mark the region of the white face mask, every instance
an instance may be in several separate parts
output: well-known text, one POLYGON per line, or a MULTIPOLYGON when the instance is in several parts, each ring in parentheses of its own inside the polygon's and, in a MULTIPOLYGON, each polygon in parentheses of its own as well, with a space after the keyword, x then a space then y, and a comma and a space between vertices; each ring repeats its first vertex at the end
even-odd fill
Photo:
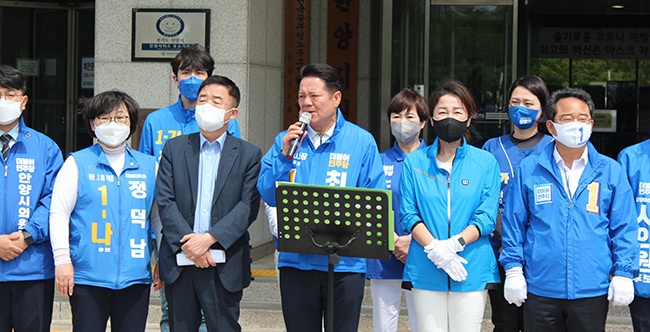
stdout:
POLYGON ((403 143, 409 143, 416 139, 420 132, 420 122, 405 121, 401 121, 397 122, 390 122, 391 132, 398 142, 403 143))
POLYGON ((6 100, 8 99, 0 98, 0 125, 7 125, 13 122, 20 117, 22 112, 21 107, 22 100, 17 102, 6 100))
POLYGON ((587 124, 576 121, 565 124, 559 124, 552 122, 556 130, 557 134, 553 136, 555 139, 564 145, 571 148, 578 148, 584 146, 588 141, 590 137, 592 130, 591 124, 587 124))
POLYGON ((224 117, 227 112, 230 112, 230 110, 227 111, 223 109, 216 107, 208 103, 200 105, 196 105, 195 116, 196 120, 199 127, 203 130, 209 132, 217 131, 223 127, 227 121, 224 121, 224 117))
POLYGON ((95 127, 94 133, 98 140, 103 143, 107 146, 111 147, 115 147, 121 145, 128 137, 130 133, 130 126, 123 124, 119 124, 115 122, 110 122, 107 124, 103 124, 95 127))

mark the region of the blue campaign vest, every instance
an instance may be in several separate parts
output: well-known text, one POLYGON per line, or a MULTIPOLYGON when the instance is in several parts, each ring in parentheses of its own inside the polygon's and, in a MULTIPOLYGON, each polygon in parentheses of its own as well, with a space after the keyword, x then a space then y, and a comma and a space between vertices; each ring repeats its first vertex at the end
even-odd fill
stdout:
POLYGON ((156 161, 154 157, 127 148, 123 171, 119 176, 115 174, 99 144, 71 154, 78 165, 79 178, 77 202, 70 218, 70 252, 75 271, 75 283, 119 290, 135 284, 151 283, 150 257, 153 232, 149 217, 155 193, 155 171, 156 161))
MULTIPOLYGON (((409 234, 401 228, 399 224, 400 216, 400 206, 401 196, 399 190, 399 185, 403 164, 406 154, 401 150, 396 141, 393 147, 385 151, 380 154, 384 168, 384 172, 386 177, 386 186, 392 193, 392 204, 394 215, 394 231, 400 236, 409 234)), ((398 260, 392 253, 389 260, 367 259, 367 269, 366 278, 371 279, 402 279, 404 267, 404 263, 398 260)), ((426 147, 424 141, 420 138, 420 145, 418 149, 426 147)))

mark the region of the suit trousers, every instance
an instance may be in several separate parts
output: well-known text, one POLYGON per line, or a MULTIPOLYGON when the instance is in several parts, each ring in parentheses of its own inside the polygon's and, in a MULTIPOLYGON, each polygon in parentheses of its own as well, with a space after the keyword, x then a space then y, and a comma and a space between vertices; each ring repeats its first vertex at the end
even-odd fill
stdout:
POLYGON ((526 301, 523 306, 524 310, 524 327, 527 332, 540 332, 553 331, 562 332, 566 331, 575 332, 604 332, 608 308, 608 304, 607 295, 595 297, 572 300, 547 298, 535 295, 529 292, 526 301))
POLYGON ((29 281, 11 282, 0 282, 0 332, 11 332, 12 330, 16 332, 49 332, 51 323, 52 315, 54 292, 54 279, 29 281))
POLYGON ((120 290, 115 290, 107 288, 83 285, 75 285, 73 294, 70 298, 74 331, 95 332, 105 332, 109 316, 111 318, 111 332, 143 332, 146 327, 151 284, 136 284, 120 290))
MULTIPOLYGON (((280 287, 284 320, 287 332, 322 332, 323 323, 327 317, 327 304, 328 282, 327 272, 310 270, 309 271, 286 267, 280 267, 280 287)), ((334 321, 333 331, 342 332, 356 332, 358 328, 362 301, 364 296, 365 274, 357 273, 334 272, 334 321)))
POLYGON ((166 284, 165 290, 168 303, 168 313, 171 332, 193 332, 198 331, 201 320, 201 312, 203 311, 207 332, 238 332, 242 330, 238 322, 243 291, 229 292, 223 287, 216 266, 203 269, 192 266, 186 266, 175 282, 166 284))

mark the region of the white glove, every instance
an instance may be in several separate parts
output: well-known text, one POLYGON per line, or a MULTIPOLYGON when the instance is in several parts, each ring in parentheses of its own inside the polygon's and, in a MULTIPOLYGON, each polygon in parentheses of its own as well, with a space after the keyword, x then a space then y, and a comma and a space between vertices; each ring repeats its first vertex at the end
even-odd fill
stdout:
POLYGON ((523 272, 522 267, 514 267, 506 271, 506 279, 504 285, 504 296, 508 303, 513 304, 519 307, 524 303, 527 298, 527 284, 523 272))
POLYGON ((630 304, 634 298, 634 284, 632 279, 624 277, 618 276, 614 276, 611 281, 609 286, 607 299, 612 302, 613 306, 626 306, 630 304))
POLYGON ((460 282, 465 280, 468 274, 467 271, 463 265, 468 263, 466 259, 456 254, 454 258, 446 264, 438 267, 445 271, 453 281, 460 282))
POLYGON ((464 249, 458 240, 458 234, 446 240, 439 240, 435 239, 428 245, 424 249, 425 253, 427 253, 427 257, 439 268, 448 264, 456 257, 459 256, 455 253, 462 251, 464 249))

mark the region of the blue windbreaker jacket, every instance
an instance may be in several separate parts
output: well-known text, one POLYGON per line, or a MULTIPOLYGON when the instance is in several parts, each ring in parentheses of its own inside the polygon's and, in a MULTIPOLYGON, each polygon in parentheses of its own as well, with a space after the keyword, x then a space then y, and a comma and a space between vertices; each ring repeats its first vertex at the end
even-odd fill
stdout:
MULTIPOLYGON (((378 150, 374 139, 370 133, 354 124, 346 121, 339 109, 333 135, 315 150, 310 139, 305 138, 291 161, 282 154, 282 138, 286 135, 286 130, 276 136, 274 144, 264 156, 257 187, 263 200, 271 206, 276 206, 276 199, 275 190, 277 181, 289 182, 289 172, 295 172, 294 182, 315 185, 385 189, 385 178, 378 150)), ((315 255, 280 252, 278 263, 278 267, 291 267, 303 270, 309 270, 328 271, 328 255, 315 255)), ((335 265, 335 272, 345 272, 366 273, 366 260, 361 258, 341 257, 339 263, 335 265)))
POLYGON ((0 234, 9 234, 23 229, 29 232, 35 243, 26 249, 16 258, 7 262, 0 259, 0 282, 26 281, 52 279, 54 275, 54 264, 51 246, 49 238, 49 211, 54 180, 63 163, 62 154, 57 144, 47 136, 26 126, 21 118, 19 124, 19 132, 17 140, 10 150, 5 163, 0 157, 4 172, 0 189, 0 234))
POLYGON ((547 145, 542 153, 530 156, 522 160, 516 172, 507 197, 503 217, 503 249, 499 260, 506 270, 519 266, 523 267, 529 292, 535 295, 558 299, 577 299, 607 295, 611 275, 633 278, 638 270, 638 250, 636 214, 632 192, 622 167, 612 159, 598 153, 592 144, 588 143, 588 161, 572 199, 568 197, 563 185, 562 174, 553 156, 555 142, 547 145))
POLYGON ((618 157, 619 162, 625 171, 635 197, 637 220, 639 229, 637 238, 639 242, 639 274, 635 281, 635 295, 650 298, 650 219, 648 215, 648 207, 650 207, 650 140, 645 141, 629 147, 621 151, 618 157))
POLYGON ((465 267, 468 273, 467 280, 455 283, 442 269, 437 268, 428 258, 422 245, 415 240, 411 241, 404 274, 404 280, 410 280, 414 288, 435 291, 467 292, 485 289, 487 284, 499 282, 496 260, 489 242, 489 234, 495 229, 500 185, 500 177, 497 161, 490 153, 471 146, 465 142, 457 149, 451 174, 437 166, 436 157, 439 146, 439 138, 432 145, 409 154, 405 160, 400 181, 401 205, 401 225, 404 230, 410 232, 416 223, 422 221, 435 239, 444 240, 461 232, 470 225, 476 226, 481 234, 479 239, 467 245, 463 251, 458 253, 469 262, 465 267))

